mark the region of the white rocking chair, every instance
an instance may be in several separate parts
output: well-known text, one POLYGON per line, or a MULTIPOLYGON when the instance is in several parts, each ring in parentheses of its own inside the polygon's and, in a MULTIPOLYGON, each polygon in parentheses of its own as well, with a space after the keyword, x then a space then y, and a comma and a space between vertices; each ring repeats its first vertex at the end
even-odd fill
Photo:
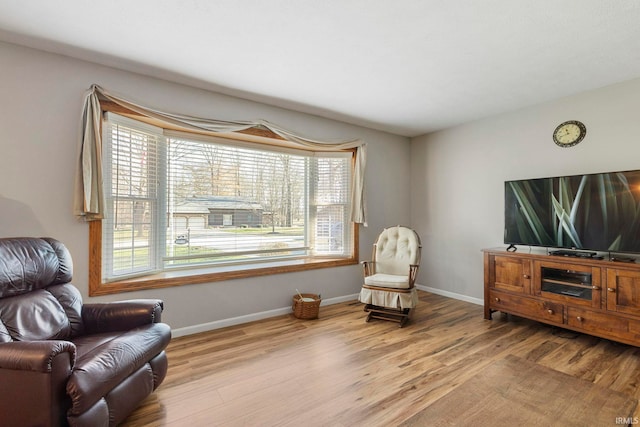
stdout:
POLYGON ((372 261, 362 261, 364 273, 364 282, 358 299, 365 304, 364 310, 369 313, 366 320, 368 322, 372 319, 379 319, 399 322, 402 328, 408 321, 411 309, 417 305, 418 299, 417 291, 414 287, 421 256, 421 243, 418 234, 412 229, 401 226, 397 226, 384 229, 373 246, 373 252, 372 261))

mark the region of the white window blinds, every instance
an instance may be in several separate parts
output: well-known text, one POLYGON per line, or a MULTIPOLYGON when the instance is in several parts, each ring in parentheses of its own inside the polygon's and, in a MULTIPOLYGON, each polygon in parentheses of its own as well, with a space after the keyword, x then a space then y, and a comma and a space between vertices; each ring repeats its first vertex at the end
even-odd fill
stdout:
POLYGON ((163 217, 160 212, 163 207, 160 184, 164 159, 161 129, 139 123, 132 126, 123 118, 118 121, 109 121, 105 123, 104 131, 105 169, 105 194, 107 214, 103 224, 103 235, 104 273, 112 277, 152 271, 159 269, 159 261, 161 246, 158 241, 158 233, 161 229, 163 217))
POLYGON ((278 262, 318 256, 347 257, 352 253, 353 226, 349 219, 352 169, 352 155, 348 152, 314 152, 206 137, 170 132, 110 113, 104 124, 105 181, 110 183, 106 192, 107 216, 103 222, 103 281, 170 269, 278 262))

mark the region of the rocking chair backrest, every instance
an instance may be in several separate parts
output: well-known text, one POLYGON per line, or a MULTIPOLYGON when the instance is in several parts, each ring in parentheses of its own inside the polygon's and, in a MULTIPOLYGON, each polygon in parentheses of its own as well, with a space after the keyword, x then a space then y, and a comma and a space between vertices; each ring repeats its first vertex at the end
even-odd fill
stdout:
POLYGON ((375 263, 375 269, 376 273, 380 273, 398 275, 409 275, 409 265, 419 265, 421 254, 421 244, 420 239, 416 232, 409 228, 401 226, 396 226, 385 229, 379 236, 374 246, 372 259, 375 263))

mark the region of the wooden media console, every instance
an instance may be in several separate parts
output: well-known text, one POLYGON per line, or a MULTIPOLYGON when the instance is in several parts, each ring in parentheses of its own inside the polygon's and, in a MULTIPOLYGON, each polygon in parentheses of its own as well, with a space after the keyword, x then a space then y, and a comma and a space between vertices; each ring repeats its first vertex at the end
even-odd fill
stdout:
POLYGON ((493 312, 498 311, 636 346, 640 346, 640 264, 591 258, 556 256, 543 253, 530 253, 508 252, 503 249, 485 249, 484 254, 484 318, 491 320, 493 312))

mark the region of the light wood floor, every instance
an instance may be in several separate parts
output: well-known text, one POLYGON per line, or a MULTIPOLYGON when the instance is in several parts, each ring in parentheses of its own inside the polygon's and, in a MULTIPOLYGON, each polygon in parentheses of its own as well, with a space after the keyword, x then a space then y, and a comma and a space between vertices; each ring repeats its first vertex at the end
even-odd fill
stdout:
MULTIPOLYGON (((172 426, 392 426, 400 423, 434 402, 494 361, 511 354, 640 399, 640 348, 591 337, 496 313, 493 321, 483 320, 483 307, 420 291, 420 303, 411 322, 401 330, 394 322, 376 321, 365 323, 361 303, 353 302, 321 307, 319 320, 301 320, 289 315, 175 339, 168 347, 169 371, 164 383, 125 421, 127 426, 165 425, 172 426)), ((474 420, 473 425, 484 425, 482 420, 474 420)))

